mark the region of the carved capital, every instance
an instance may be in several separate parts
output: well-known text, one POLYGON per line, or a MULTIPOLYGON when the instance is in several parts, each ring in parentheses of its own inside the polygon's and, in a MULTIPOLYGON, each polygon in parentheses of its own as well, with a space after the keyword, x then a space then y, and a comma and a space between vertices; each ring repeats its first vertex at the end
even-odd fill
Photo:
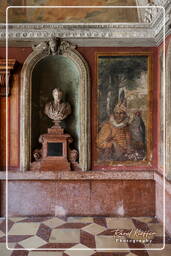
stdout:
POLYGON ((8 59, 7 67, 6 64, 6 60, 4 59, 0 59, 0 96, 9 96, 10 92, 11 84, 12 80, 12 76, 15 70, 16 64, 17 66, 17 61, 14 59, 8 59), (7 85, 7 89, 6 87, 7 85))

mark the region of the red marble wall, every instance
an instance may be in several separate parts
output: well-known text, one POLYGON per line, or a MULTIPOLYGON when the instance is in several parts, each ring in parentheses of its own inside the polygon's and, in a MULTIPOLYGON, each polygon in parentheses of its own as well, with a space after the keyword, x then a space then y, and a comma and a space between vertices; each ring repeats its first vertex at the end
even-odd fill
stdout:
MULTIPOLYGON (((19 106, 20 102, 19 98, 20 94, 20 73, 22 65, 27 57, 32 51, 32 49, 30 48, 11 48, 13 47, 9 48, 9 58, 16 59, 19 63, 20 64, 17 69, 14 73, 13 78, 11 89, 11 95, 7 99, 4 97, 0 97, 0 170, 4 170, 6 165, 6 100, 8 100, 8 151, 9 155, 8 164, 10 170, 15 170, 19 169, 19 119, 20 121, 19 114, 19 106)), ((5 48, 0 48, 0 59, 4 59, 6 58, 5 53, 6 53, 5 48)))
POLYGON ((6 161, 6 98, 0 98, 0 170, 4 170, 5 169, 6 161))
MULTIPOLYGON (((41 181, 35 179, 31 181, 22 180, 18 181, 17 180, 9 181, 9 192, 8 196, 9 212, 9 216, 40 215, 54 215, 58 206, 62 206, 68 215, 96 215, 117 216, 121 215, 128 216, 155 216, 155 184, 153 180, 103 180, 97 181, 97 180, 57 181, 52 180, 48 181, 45 180, 41 181)), ((19 170, 19 106, 20 102, 19 98, 20 88, 20 69, 15 73, 11 96, 8 98, 9 104, 9 154, 10 152, 9 166, 11 171, 19 170)), ((81 47, 77 50, 84 56, 88 63, 90 68, 92 85, 92 89, 96 82, 95 71, 95 56, 97 52, 118 52, 122 51, 129 52, 152 52, 154 65, 153 80, 155 88, 153 93, 154 97, 154 102, 153 107, 156 114, 158 111, 158 83, 156 75, 158 64, 158 52, 157 48, 116 48, 108 47, 104 48, 100 47, 81 47)), ((5 157, 5 98, 0 98, 0 117, 1 125, 0 152, 1 156, 5 157)), ((20 64, 20 68, 29 54, 32 52, 32 48, 9 48, 9 58, 15 58, 20 64)), ((157 146, 158 130, 156 129, 158 120, 158 115, 153 116, 153 132, 154 136, 153 149, 154 147, 153 169, 157 169, 157 146)), ((0 185, 1 197, 1 206, 0 214, 2 217, 5 213, 5 182, 1 181, 0 185)), ((0 48, 0 58, 5 58, 5 48, 0 48)), ((3 169, 5 165, 5 161, 1 159, 0 168, 3 169)), ((94 96, 94 91, 92 90, 92 99, 94 96)), ((93 111, 91 116, 94 117, 93 111)))
POLYGON ((166 202, 166 208, 165 212, 166 220, 166 230, 171 236, 171 183, 168 184, 170 185, 168 185, 170 189, 168 190, 166 189, 165 196, 166 200, 165 198, 166 202))
MULTIPOLYGON (((101 181, 93 180, 94 181, 84 180, 59 181, 55 180, 47 181, 46 180, 40 181, 26 181, 9 181, 8 190, 8 202, 9 208, 8 210, 9 216, 23 216, 36 215, 40 216, 45 215, 61 215, 58 209, 62 207, 63 211, 66 215, 79 216, 151 216, 155 216, 155 184, 153 180, 99 180, 101 181)), ((4 196, 1 204, 1 216, 5 215, 5 199, 4 196)), ((5 195, 5 183, 1 181, 1 191, 3 195, 5 195)))
POLYGON ((14 170, 19 168, 19 93, 20 75, 20 71, 18 70, 14 73, 12 85, 10 97, 6 98, 4 97, 0 97, 0 150, 0 170, 5 170, 6 162, 6 125, 8 125, 8 136, 7 148, 9 157, 8 158, 8 166, 9 166, 11 167, 9 168, 14 170), (8 117, 8 124, 6 122, 6 113, 8 117), (6 104, 8 101, 8 110, 7 112, 6 104))
POLYGON ((166 230, 171 236, 171 182, 166 180, 165 186, 165 190, 164 187, 164 183, 163 176, 160 174, 156 174, 155 183, 156 199, 155 197, 156 205, 156 217, 157 217, 159 221, 164 222, 164 217, 165 219, 165 224, 166 230), (165 212, 164 210, 165 208, 165 212))
POLYGON ((163 222, 164 216, 164 192, 163 188, 164 184, 163 177, 160 175, 162 174, 156 173, 155 178, 155 203, 156 213, 156 217, 162 222, 163 222))
MULTIPOLYGON (((153 94, 153 101, 152 105, 154 115, 153 116, 153 122, 152 133, 154 139, 152 143, 153 153, 152 167, 141 167, 138 169, 157 169, 158 139, 157 140, 159 133, 158 128, 156 129, 158 122, 159 103, 158 92, 159 81, 156 75, 158 72, 158 49, 149 47, 131 47, 127 48, 123 47, 79 47, 78 50, 85 58, 89 65, 91 77, 91 83, 92 92, 91 90, 92 99, 93 101, 95 96, 96 80, 96 54, 104 52, 109 53, 113 53, 126 52, 135 53, 139 52, 143 53, 151 53, 152 55, 153 68, 152 72, 153 94)), ((20 75, 19 71, 14 77, 13 87, 11 96, 9 99, 9 150, 10 154, 9 167, 11 169, 15 169, 19 168, 19 125, 16 123, 19 122, 19 105, 20 75)), ((28 55, 32 52, 32 48, 25 48, 9 47, 9 58, 13 58, 17 60, 20 64, 21 67, 28 55)), ((4 110, 5 106, 4 99, 0 97, 0 104, 4 105, 0 109, 0 116, 5 122, 4 114, 5 116, 4 110)), ((93 131, 94 125, 94 121, 96 117, 94 110, 92 107, 92 138, 95 138, 93 131)), ((4 143, 5 137, 5 126, 1 127, 3 136, 1 145, 5 144, 4 143)), ((0 48, 0 58, 5 58, 5 48, 0 48)), ((3 156, 5 153, 5 147, 1 146, 0 152, 3 156)), ((2 170, 5 163, 0 164, 2 170)), ((131 168, 132 170, 139 167, 131 168)), ((131 169, 128 167, 124 169, 131 169)), ((92 156, 93 159, 93 153, 92 156)))
MULTIPOLYGON (((158 174, 157 172, 155 176, 156 186, 155 188, 156 192, 156 197, 155 202, 156 200, 156 216, 162 223, 164 219, 165 217, 166 225, 166 230, 170 235, 171 233, 171 181, 168 181, 166 178, 165 185, 165 190, 163 190, 164 183, 163 174, 163 169, 161 165, 159 169, 158 170, 158 174), (164 212, 164 206, 165 208, 165 215, 164 212)), ((171 40, 171 35, 166 38, 165 45, 166 57, 169 43, 171 40)), ((161 51, 163 50, 163 44, 161 44, 158 49, 158 58, 160 58, 161 51)), ((160 82, 160 71, 161 67, 160 66, 160 61, 158 64, 159 68, 158 66, 159 71, 157 76, 160 82)), ((160 122, 159 121, 158 126, 160 126, 160 122)), ((158 113, 161 114, 162 116, 162 113, 158 113)))

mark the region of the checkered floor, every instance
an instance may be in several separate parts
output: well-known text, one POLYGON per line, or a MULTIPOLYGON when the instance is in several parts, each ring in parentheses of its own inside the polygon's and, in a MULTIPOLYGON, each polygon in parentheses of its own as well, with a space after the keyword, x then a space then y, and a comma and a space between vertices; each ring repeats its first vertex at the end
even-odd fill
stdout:
POLYGON ((6 224, 4 219, 0 219, 0 255, 3 256, 92 256, 90 255, 99 256, 167 256, 171 255, 171 238, 166 234, 166 246, 164 250, 156 250, 163 247, 162 226, 155 218, 140 217, 130 218, 92 217, 69 217, 65 218, 49 217, 32 217, 24 218, 10 218, 8 222, 8 246, 12 250, 7 250, 5 246, 5 232, 6 224), (30 251, 24 250, 29 248, 33 248, 30 251), (149 248, 154 248, 155 250, 146 250, 149 248), (60 250, 54 250, 58 248, 63 248, 60 250), (53 251, 47 251, 46 250, 53 249, 53 251), (39 251, 42 249, 46 251, 39 251), (19 250, 13 250, 14 248, 19 250), (113 248, 119 248, 116 250, 113 248), (33 249, 39 249, 36 251, 33 249))

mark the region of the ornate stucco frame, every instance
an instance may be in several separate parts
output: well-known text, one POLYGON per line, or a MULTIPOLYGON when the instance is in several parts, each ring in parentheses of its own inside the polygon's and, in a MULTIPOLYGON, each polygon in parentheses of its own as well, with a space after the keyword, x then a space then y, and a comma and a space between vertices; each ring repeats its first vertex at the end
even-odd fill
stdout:
MULTIPOLYGON (((37 63, 48 55, 48 51, 44 51, 34 50, 27 58, 24 63, 22 68, 21 75, 20 105, 20 171, 26 171, 29 169, 31 156, 31 109, 31 99, 32 91, 31 93, 32 83, 32 72, 34 68, 37 63)), ((85 171, 90 168, 90 77, 88 64, 78 51, 74 49, 67 49, 62 55, 72 60, 76 66, 79 72, 80 78, 80 111, 79 115, 80 119, 80 131, 79 154, 79 163, 82 170, 85 171)))

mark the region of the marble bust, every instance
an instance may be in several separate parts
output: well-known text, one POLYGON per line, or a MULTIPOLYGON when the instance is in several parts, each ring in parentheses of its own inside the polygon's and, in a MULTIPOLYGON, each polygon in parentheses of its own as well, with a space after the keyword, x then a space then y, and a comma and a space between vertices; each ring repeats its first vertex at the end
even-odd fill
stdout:
POLYGON ((46 102, 44 113, 51 119, 52 119, 55 124, 55 126, 60 126, 60 122, 66 118, 70 113, 71 115, 71 108, 70 104, 66 102, 62 102, 62 99, 63 93, 59 88, 55 88, 52 92, 53 99, 54 100, 47 103, 46 102))

